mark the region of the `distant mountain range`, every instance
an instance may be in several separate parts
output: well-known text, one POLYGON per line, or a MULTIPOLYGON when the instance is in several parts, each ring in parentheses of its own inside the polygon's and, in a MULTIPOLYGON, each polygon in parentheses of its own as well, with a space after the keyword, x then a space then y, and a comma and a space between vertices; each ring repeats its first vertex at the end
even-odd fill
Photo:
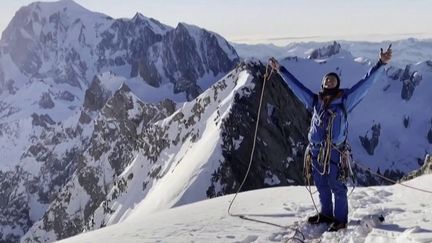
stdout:
MULTIPOLYGON (((134 215, 147 215, 157 211, 235 192, 247 171, 266 63, 258 60, 242 60, 235 48, 219 35, 198 27, 182 23, 174 28, 139 14, 130 19, 114 19, 103 14, 89 11, 70 0, 62 0, 57 2, 33 3, 20 9, 4 32, 0 41, 0 153, 0 242, 50 242, 120 222, 134 215)), ((400 66, 388 65, 384 74, 365 99, 350 116, 350 138, 357 160, 395 179, 421 166, 425 154, 431 152, 432 135, 430 96, 432 72, 432 61, 400 66)), ((278 75, 272 75, 266 86, 256 149, 250 174, 243 190, 289 185, 302 185, 303 152, 306 145, 310 115, 295 97, 278 75)), ((280 61, 312 91, 317 92, 323 73, 337 71, 342 79, 342 87, 349 87, 359 80, 375 62, 376 58, 361 58, 354 55, 339 42, 318 45, 299 56, 287 54, 280 61)), ((359 169, 359 185, 373 185, 383 183, 359 169)), ((302 52, 300 47, 291 53, 302 52)))
MULTIPOLYGON (((432 60, 432 39, 422 39, 408 38, 395 41, 370 42, 364 41, 337 41, 343 50, 349 51, 354 57, 361 57, 371 60, 375 60, 378 56, 379 48, 386 48, 391 42, 394 53, 391 65, 402 68, 407 65, 429 60, 432 60)), ((266 60, 271 56, 278 58, 292 57, 295 56, 306 58, 316 49, 318 49, 323 46, 330 46, 335 42, 312 42, 302 42, 298 43, 294 42, 285 46, 277 46, 270 44, 261 44, 255 45, 231 43, 235 48, 240 57, 245 58, 249 58, 254 57, 262 60, 266 60)))

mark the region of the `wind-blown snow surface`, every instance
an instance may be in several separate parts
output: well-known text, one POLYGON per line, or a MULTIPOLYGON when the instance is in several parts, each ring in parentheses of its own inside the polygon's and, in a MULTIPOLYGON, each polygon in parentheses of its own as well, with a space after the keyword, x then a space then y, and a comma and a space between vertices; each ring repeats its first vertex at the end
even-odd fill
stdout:
MULTIPOLYGON (((308 193, 304 187, 283 187, 258 190, 240 193, 236 200, 232 209, 234 213, 244 214, 251 218, 282 225, 285 229, 266 224, 241 219, 237 217, 232 217, 227 214, 227 208, 234 195, 229 195, 179 207, 144 216, 137 211, 133 213, 133 217, 121 223, 88 233, 83 234, 61 241, 65 243, 106 242, 285 242, 295 234, 294 229, 298 228, 304 233, 307 242, 351 242, 355 243, 368 242, 432 242, 432 221, 430 217, 432 213, 432 195, 417 191, 398 185, 365 188, 356 188, 349 198, 349 221, 348 228, 335 233, 328 233, 325 226, 307 226, 303 222, 307 216, 316 213, 308 193), (376 215, 381 215, 385 216, 385 222, 378 224, 373 220, 376 215)), ((406 182, 411 186, 432 190, 432 175, 425 175, 406 182)), ((318 198, 316 193, 314 197, 317 202, 318 198)))

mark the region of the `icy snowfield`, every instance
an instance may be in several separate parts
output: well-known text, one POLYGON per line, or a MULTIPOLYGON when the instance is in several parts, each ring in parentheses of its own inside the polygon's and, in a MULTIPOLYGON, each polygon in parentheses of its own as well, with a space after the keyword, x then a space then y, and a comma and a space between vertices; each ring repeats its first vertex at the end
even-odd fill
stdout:
MULTIPOLYGON (((227 208, 233 195, 224 196, 179 207, 140 217, 139 215, 118 224, 88 233, 83 234, 61 241, 65 243, 107 242, 301 242, 296 240, 290 240, 297 227, 305 236, 305 242, 432 242, 432 195, 399 185, 363 188, 356 188, 349 198, 350 211, 349 216, 350 221, 347 229, 334 233, 326 232, 326 225, 310 226, 303 223, 307 216, 316 213, 307 190, 301 186, 264 189, 241 193, 237 198, 232 209, 232 213, 245 214, 251 218, 284 226, 283 228, 229 216, 227 212, 227 208), (378 224, 369 218, 382 214, 385 218, 385 222, 378 224), (367 224, 376 226, 371 227, 367 224)), ((425 175, 407 182, 406 184, 428 190, 432 190, 432 175, 425 175)), ((313 196, 318 202, 318 193, 313 196)), ((296 237, 302 237, 297 232, 296 237)))

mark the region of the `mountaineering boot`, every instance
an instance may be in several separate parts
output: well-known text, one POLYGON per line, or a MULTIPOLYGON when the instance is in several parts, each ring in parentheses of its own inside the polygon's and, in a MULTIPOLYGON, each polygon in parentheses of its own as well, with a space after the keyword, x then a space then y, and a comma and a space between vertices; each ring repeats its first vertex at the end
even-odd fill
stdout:
POLYGON ((328 230, 330 232, 335 232, 341 229, 345 229, 347 226, 347 224, 345 223, 341 223, 337 221, 334 221, 330 226, 328 230))
POLYGON ((328 224, 332 223, 334 221, 333 217, 331 217, 321 214, 317 214, 308 218, 308 223, 313 224, 327 223, 328 224))

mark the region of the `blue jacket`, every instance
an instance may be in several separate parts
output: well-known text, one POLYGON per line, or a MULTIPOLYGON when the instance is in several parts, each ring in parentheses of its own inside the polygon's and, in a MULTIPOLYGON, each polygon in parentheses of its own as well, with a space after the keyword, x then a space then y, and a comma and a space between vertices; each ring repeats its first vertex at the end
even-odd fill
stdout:
MULTIPOLYGON (((352 111, 357 104, 362 100, 367 93, 368 89, 376 82, 378 75, 383 68, 381 68, 384 64, 379 61, 376 65, 372 67, 366 75, 357 83, 352 87, 348 89, 342 89, 343 93, 342 97, 333 100, 329 109, 336 113, 333 125, 333 130, 332 141, 334 145, 339 145, 346 141, 347 136, 348 124, 346 114, 352 111)), ((322 101, 318 99, 318 95, 314 93, 306 87, 284 67, 282 65, 278 73, 297 97, 308 109, 312 111, 313 116, 312 116, 310 129, 308 135, 309 142, 313 144, 319 144, 325 141, 326 134, 326 130, 329 120, 329 113, 322 108, 322 101)))

